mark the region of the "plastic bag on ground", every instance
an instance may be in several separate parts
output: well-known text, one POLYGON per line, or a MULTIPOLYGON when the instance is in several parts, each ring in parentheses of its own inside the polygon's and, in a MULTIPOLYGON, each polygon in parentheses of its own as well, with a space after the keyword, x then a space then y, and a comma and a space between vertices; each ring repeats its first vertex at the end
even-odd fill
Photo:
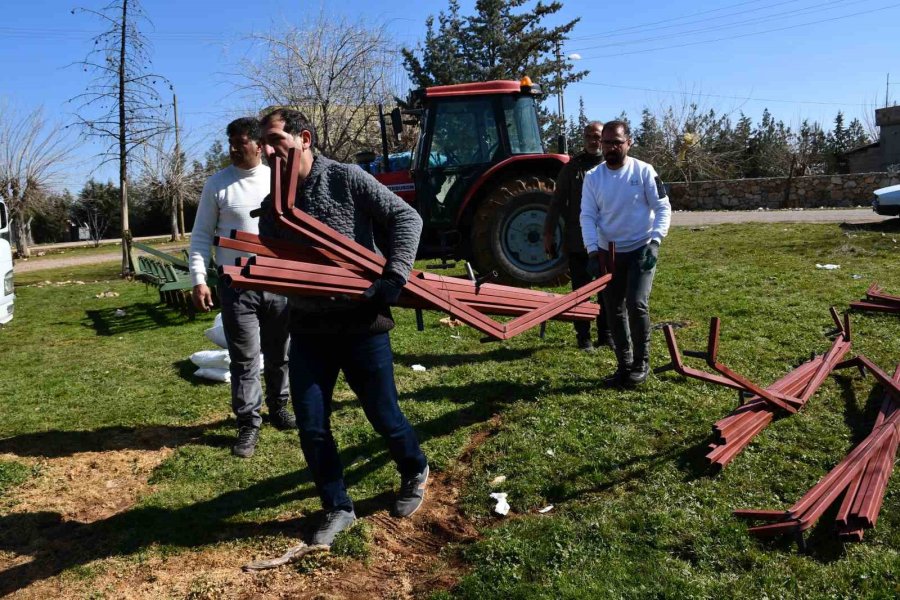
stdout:
POLYGON ((211 368, 200 368, 194 372, 194 376, 213 381, 227 383, 231 382, 231 375, 229 369, 211 368))
POLYGON ((229 354, 227 350, 204 350, 193 353, 190 357, 190 361, 199 368, 207 368, 228 369, 230 364, 229 354))
POLYGON ((221 348, 227 348, 227 342, 225 336, 224 327, 222 321, 222 315, 220 313, 216 315, 213 326, 205 331, 204 333, 207 338, 221 348))

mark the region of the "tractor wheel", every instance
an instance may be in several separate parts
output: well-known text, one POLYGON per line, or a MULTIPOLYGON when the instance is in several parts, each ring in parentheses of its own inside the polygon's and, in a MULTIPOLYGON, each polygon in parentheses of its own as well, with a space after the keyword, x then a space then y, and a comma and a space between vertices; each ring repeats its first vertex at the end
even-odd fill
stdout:
MULTIPOLYGON (((498 272, 500 282, 515 285, 559 285, 567 280, 567 261, 562 253, 552 260, 545 253, 543 243, 543 230, 545 218, 555 185, 552 179, 540 176, 523 176, 503 182, 481 202, 475 213, 471 232, 473 263, 479 273, 498 272)), ((557 240, 562 239, 558 230, 557 240)))

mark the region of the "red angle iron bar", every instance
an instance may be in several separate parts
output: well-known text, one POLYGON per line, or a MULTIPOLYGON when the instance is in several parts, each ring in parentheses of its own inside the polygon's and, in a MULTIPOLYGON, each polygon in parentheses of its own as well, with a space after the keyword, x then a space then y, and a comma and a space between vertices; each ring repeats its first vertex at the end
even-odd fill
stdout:
MULTIPOLYGON (((356 297, 371 285, 369 281, 339 268, 306 263, 293 262, 256 256, 247 258, 239 258, 237 267, 223 267, 221 271, 223 278, 232 284, 254 282, 256 289, 269 283, 279 286, 283 294, 287 289, 296 294, 303 292, 320 295, 344 294, 356 297)), ((463 285, 462 289, 471 292, 454 294, 455 298, 486 313, 516 316, 546 304, 547 295, 534 295, 516 299, 514 305, 503 303, 503 298, 474 293, 474 286, 463 285)), ((557 316, 561 321, 594 320, 599 315, 599 306, 595 304, 582 304, 557 316)), ((406 293, 401 298, 401 306, 407 308, 429 308, 406 293)), ((550 295, 550 299, 558 296, 550 295)))
POLYGON ((737 510, 735 516, 752 520, 777 521, 770 524, 750 527, 750 533, 757 536, 771 536, 786 533, 795 533, 802 548, 802 532, 812 526, 837 499, 843 497, 836 516, 837 533, 843 540, 860 541, 863 537, 863 529, 875 527, 900 442, 900 364, 896 368, 893 377, 889 377, 874 363, 863 355, 859 355, 840 364, 835 368, 860 367, 871 372, 884 388, 886 393, 871 433, 787 511, 737 510))
POLYGON ((706 353, 690 352, 691 356, 702 358, 719 374, 713 374, 685 366, 671 326, 665 326, 664 332, 672 363, 658 371, 673 370, 684 376, 738 390, 743 404, 713 425, 714 440, 706 457, 711 466, 722 469, 753 440, 773 419, 778 411, 783 410, 791 414, 802 408, 829 375, 840 363, 851 347, 849 318, 845 315, 843 322, 832 307, 831 315, 835 322, 838 335, 831 347, 824 355, 816 357, 793 370, 766 388, 757 385, 726 367, 717 359, 720 324, 719 318, 712 318, 706 353))
MULTIPOLYGON (((294 205, 299 177, 299 163, 295 150, 290 151, 286 164, 287 177, 282 177, 282 160, 276 158, 272 178, 272 198, 279 225, 300 235, 312 243, 307 246, 294 245, 281 240, 276 243, 236 231, 231 241, 221 237, 217 242, 226 247, 251 251, 251 245, 267 248, 256 253, 265 257, 322 264, 330 264, 347 269, 354 267, 370 282, 380 276, 385 264, 385 259, 300 210, 294 205), (318 259, 308 260, 310 251, 319 255, 318 259)), ((513 306, 506 311, 521 312, 514 319, 506 323, 497 322, 453 294, 442 282, 429 281, 414 269, 403 291, 429 308, 436 308, 445 312, 493 338, 507 339, 536 326, 549 319, 579 315, 583 309, 575 307, 585 304, 590 296, 602 290, 612 278, 608 274, 567 295, 548 298, 538 306, 526 309, 513 306)), ((254 267, 248 264, 249 272, 235 272, 233 268, 223 266, 223 274, 232 285, 256 286, 253 289, 294 289, 293 293, 304 291, 320 294, 326 288, 339 289, 338 281, 327 275, 316 276, 317 281, 303 282, 269 281, 266 275, 261 279, 253 277, 254 267)), ((496 298, 491 298, 488 304, 496 303, 496 298)), ((614 255, 614 249, 610 248, 610 259, 614 255)))
POLYGON ((859 310, 864 310, 893 313, 900 313, 900 296, 886 295, 876 283, 872 283, 866 292, 866 299, 856 302, 850 304, 851 308, 859 310))

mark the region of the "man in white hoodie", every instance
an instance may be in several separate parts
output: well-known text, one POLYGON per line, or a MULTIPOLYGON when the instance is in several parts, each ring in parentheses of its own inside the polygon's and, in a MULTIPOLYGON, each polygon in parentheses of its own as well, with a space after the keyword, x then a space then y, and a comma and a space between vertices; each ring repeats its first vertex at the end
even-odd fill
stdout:
MULTIPOLYGON (((274 293, 230 288, 220 284, 218 290, 222 311, 222 319, 229 350, 233 410, 238 424, 238 439, 231 452, 237 457, 248 458, 254 454, 261 424, 262 389, 260 384, 259 357, 261 350, 265 363, 266 402, 272 424, 280 429, 296 428, 295 418, 288 409, 288 363, 287 359, 289 306, 285 297, 274 293)), ((270 168, 261 162, 260 127, 257 119, 248 117, 234 120, 227 127, 231 165, 213 174, 206 182, 201 197, 192 233, 190 248, 190 269, 193 282, 192 299, 198 309, 208 311, 213 307, 212 293, 206 282, 206 269, 209 262, 211 246, 215 235, 228 236, 233 229, 254 233, 258 233, 258 219, 250 214, 270 192, 270 168)), ((236 258, 247 254, 228 249, 216 248, 217 264, 234 264, 236 258)))
POLYGON ((614 242, 616 250, 614 277, 603 293, 617 358, 617 371, 604 382, 610 386, 640 385, 647 379, 650 367, 650 334, 649 299, 661 241, 667 234, 672 210, 663 184, 652 166, 627 155, 632 143, 628 124, 622 121, 610 121, 603 126, 600 143, 604 161, 585 175, 580 218, 583 237, 588 256, 588 270, 593 277, 599 276, 605 267, 608 243, 614 242))

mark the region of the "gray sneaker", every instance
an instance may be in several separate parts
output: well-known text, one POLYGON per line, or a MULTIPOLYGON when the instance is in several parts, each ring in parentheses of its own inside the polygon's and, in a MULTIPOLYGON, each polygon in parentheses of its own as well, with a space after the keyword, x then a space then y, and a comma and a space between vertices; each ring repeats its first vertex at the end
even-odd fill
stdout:
POLYGON ((232 455, 242 458, 250 458, 254 455, 255 449, 259 439, 259 429, 251 426, 240 426, 236 444, 232 448, 232 455))
POLYGON ((324 519, 313 535, 311 541, 311 545, 320 545, 331 546, 337 534, 351 526, 355 522, 356 518, 355 512, 341 509, 335 509, 326 513, 324 519))
POLYGON ((425 494, 425 490, 430 471, 429 467, 427 464, 424 470, 418 474, 403 480, 401 483, 401 488, 392 513, 396 517, 406 517, 410 516, 419 509, 423 502, 425 494))

